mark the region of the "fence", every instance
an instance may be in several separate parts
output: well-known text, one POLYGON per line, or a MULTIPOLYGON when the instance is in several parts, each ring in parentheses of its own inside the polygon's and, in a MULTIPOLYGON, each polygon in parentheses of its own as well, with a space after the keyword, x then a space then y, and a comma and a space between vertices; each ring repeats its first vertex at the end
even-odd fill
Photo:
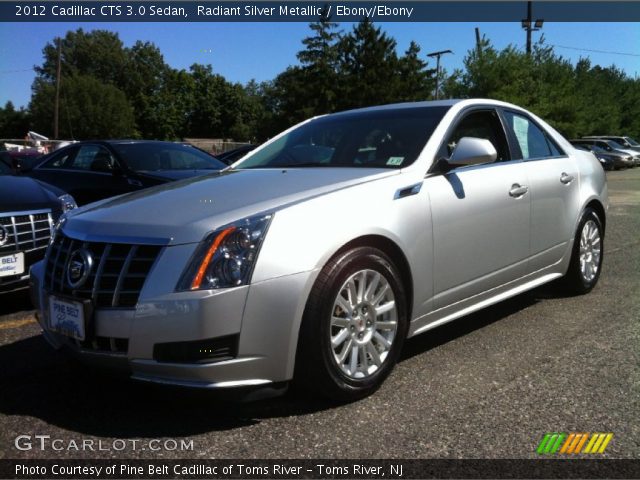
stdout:
POLYGON ((238 142, 227 139, 207 139, 185 138, 184 141, 196 147, 215 155, 223 153, 227 151, 235 149, 250 143, 248 142, 238 142))

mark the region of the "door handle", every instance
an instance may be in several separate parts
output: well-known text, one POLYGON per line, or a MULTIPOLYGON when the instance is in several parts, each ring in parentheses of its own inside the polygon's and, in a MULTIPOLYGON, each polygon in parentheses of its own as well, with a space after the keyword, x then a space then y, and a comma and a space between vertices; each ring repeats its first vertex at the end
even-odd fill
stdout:
POLYGON ((569 184, 573 181, 574 177, 575 176, 570 175, 565 172, 564 171, 561 175, 560 179, 561 183, 565 184, 569 184))
POLYGON ((528 192, 528 186, 522 186, 516 183, 515 184, 514 183, 509 191, 509 195, 513 197, 518 198, 522 196, 528 192))

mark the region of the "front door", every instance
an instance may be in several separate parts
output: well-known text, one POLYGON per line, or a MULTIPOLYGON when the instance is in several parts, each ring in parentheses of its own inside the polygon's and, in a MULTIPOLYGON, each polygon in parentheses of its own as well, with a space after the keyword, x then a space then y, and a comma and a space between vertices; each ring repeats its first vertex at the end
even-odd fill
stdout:
POLYGON ((434 251, 434 308, 439 309, 464 300, 525 275, 529 250, 530 195, 528 177, 521 161, 513 161, 501 120, 496 111, 491 108, 464 114, 444 143, 440 155, 449 156, 458 140, 463 137, 485 138, 492 142, 498 153, 497 161, 488 164, 458 167, 444 174, 437 174, 425 179, 425 188, 429 195, 432 212, 434 251))

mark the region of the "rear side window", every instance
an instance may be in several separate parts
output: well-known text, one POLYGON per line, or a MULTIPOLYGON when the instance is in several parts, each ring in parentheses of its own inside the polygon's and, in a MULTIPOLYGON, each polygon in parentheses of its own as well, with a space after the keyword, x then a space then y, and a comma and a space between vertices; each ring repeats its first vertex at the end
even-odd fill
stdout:
POLYGON ((514 135, 520 150, 520 158, 525 160, 529 159, 544 158, 562 156, 562 152, 549 137, 545 132, 528 118, 510 111, 505 111, 504 115, 507 123, 514 135))

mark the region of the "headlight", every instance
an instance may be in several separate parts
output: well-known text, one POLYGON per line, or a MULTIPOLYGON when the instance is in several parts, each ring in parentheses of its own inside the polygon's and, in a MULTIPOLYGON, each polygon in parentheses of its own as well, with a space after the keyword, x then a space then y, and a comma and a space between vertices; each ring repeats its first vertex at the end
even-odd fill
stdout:
POLYGON ((50 245, 55 242, 56 236, 66 221, 66 215, 64 212, 52 226, 51 229, 51 234, 49 243, 50 245))
POLYGON ((232 287, 247 284, 250 279, 261 245, 273 215, 264 215, 246 219, 224 227, 207 235, 197 248, 177 286, 177 290, 183 291, 188 290, 215 289, 232 287))
POLYGON ((70 195, 68 194, 64 194, 58 197, 58 198, 61 204, 61 208, 63 213, 73 209, 77 208, 77 205, 74 198, 70 195))

